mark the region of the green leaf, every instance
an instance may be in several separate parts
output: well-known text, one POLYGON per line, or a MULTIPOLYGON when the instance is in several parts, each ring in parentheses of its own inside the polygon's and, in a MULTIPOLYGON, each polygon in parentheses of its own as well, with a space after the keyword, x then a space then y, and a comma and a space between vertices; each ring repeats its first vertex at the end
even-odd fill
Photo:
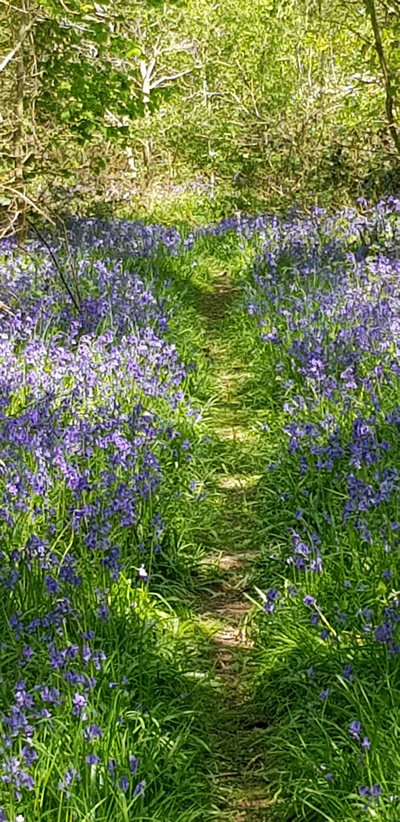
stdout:
POLYGON ((141 49, 137 45, 133 47, 132 47, 125 53, 127 58, 134 57, 140 57, 142 53, 141 49))
POLYGON ((95 23, 93 27, 93 31, 95 43, 102 44, 107 42, 109 38, 109 31, 104 23, 95 23))

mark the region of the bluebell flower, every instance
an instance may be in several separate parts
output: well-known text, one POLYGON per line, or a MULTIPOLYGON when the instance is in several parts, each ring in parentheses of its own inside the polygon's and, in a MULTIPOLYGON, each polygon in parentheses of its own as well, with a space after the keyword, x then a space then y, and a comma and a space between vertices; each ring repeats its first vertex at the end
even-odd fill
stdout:
POLYGON ((380 796, 382 792, 380 786, 376 784, 375 784, 371 787, 370 792, 371 797, 376 798, 380 796))
POLYGON ((100 761, 100 758, 96 755, 91 753, 86 756, 85 760, 86 764, 93 766, 97 765, 100 761))
POLYGON ((93 723, 88 724, 82 731, 84 739, 88 742, 94 739, 102 738, 102 732, 100 727, 93 723))
POLYGON ((128 783, 128 778, 124 775, 123 774, 120 778, 119 783, 121 791, 125 792, 127 790, 129 782, 128 783))
POLYGON ((129 769, 131 774, 133 774, 136 772, 138 765, 138 759, 134 755, 130 755, 129 758, 129 769))
POLYGON ((354 681, 354 677, 352 673, 352 666, 348 663, 343 666, 342 675, 342 677, 346 680, 350 682, 354 681))
POLYGON ((144 797, 146 782, 147 781, 143 780, 137 784, 133 792, 133 797, 139 796, 144 797))
POLYGON ((108 760, 107 765, 107 770, 110 776, 114 776, 116 770, 117 764, 115 759, 110 759, 112 760, 108 760))
POLYGON ((357 720, 353 720, 348 727, 348 730, 350 734, 355 740, 360 740, 361 722, 357 720))

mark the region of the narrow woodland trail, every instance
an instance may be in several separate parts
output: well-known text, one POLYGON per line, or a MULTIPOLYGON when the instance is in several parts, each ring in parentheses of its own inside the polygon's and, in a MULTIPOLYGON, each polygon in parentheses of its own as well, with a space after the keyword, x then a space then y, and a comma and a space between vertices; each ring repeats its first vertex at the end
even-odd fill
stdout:
POLYGON ((212 361, 217 397, 211 411, 209 430, 218 457, 215 473, 214 487, 210 490, 215 502, 215 528, 217 539, 212 541, 213 551, 202 559, 198 570, 199 584, 197 609, 200 620, 215 626, 210 653, 215 671, 221 682, 220 698, 215 707, 210 729, 211 744, 215 758, 215 772, 212 777, 214 794, 221 811, 217 822, 256 822, 270 818, 271 801, 268 797, 268 786, 261 776, 266 729, 258 717, 251 686, 252 648, 248 621, 251 604, 246 596, 247 591, 254 596, 251 567, 257 561, 258 551, 257 519, 254 515, 255 491, 259 476, 255 471, 257 464, 255 453, 254 411, 246 407, 246 383, 251 375, 251 350, 245 363, 234 346, 235 332, 232 328, 235 317, 235 304, 240 296, 227 274, 214 275, 214 286, 199 299, 198 309, 203 326, 207 357, 212 361))

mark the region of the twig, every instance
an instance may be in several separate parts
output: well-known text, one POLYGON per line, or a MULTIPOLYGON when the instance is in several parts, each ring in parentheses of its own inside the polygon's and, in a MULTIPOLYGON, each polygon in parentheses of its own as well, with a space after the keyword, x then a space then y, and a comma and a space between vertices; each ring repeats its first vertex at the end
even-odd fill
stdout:
POLYGON ((3 189, 12 193, 18 197, 22 199, 27 203, 43 217, 47 220, 53 225, 55 225, 54 221, 43 211, 41 209, 34 201, 29 198, 26 194, 15 189, 9 185, 4 185, 3 189))
POLYGON ((27 220, 29 224, 34 231, 37 235, 41 242, 45 245, 58 272, 61 280, 76 309, 79 314, 80 312, 80 305, 64 276, 64 274, 53 251, 45 238, 39 230, 32 221, 28 218, 27 220))
POLYGON ((77 274, 77 271, 73 257, 71 254, 67 231, 65 223, 63 219, 59 216, 55 214, 55 218, 61 226, 64 240, 67 252, 69 264, 70 264, 72 272, 75 292, 80 307, 81 304, 81 298, 79 286, 79 282, 77 274))

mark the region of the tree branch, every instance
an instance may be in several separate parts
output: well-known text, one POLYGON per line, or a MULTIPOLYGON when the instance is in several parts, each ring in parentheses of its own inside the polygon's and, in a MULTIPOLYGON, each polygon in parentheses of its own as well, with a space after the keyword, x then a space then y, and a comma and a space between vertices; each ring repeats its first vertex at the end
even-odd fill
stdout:
POLYGON ((170 76, 165 75, 154 81, 150 83, 150 88, 152 90, 163 85, 174 81, 179 78, 192 72, 192 69, 187 69, 170 76))

